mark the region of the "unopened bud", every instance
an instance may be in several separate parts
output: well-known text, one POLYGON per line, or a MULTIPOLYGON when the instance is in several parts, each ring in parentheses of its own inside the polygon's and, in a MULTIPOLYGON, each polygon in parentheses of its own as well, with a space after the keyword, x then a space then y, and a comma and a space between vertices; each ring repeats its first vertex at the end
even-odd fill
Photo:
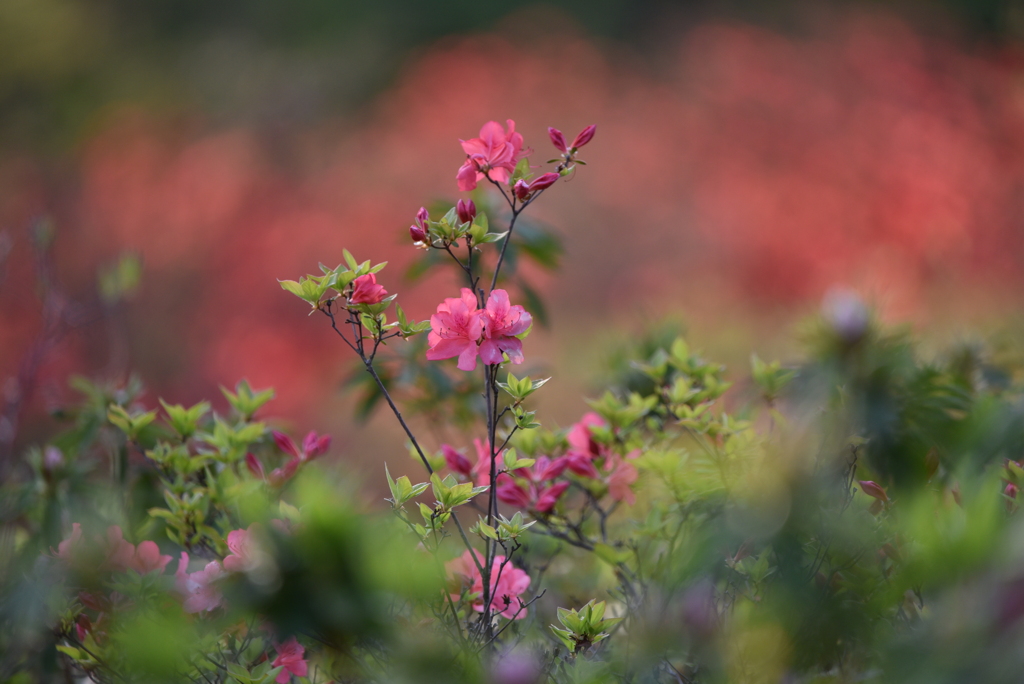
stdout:
POLYGON ((427 236, 425 231, 420 227, 415 225, 411 225, 409 230, 411 238, 414 243, 421 243, 425 242, 427 236))
POLYGON ((596 131, 596 125, 589 125, 578 134, 574 140, 571 146, 572 149, 577 149, 585 145, 592 140, 596 131))
POLYGON ((889 499, 884 489, 876 483, 872 481, 858 481, 864 493, 882 502, 888 502, 889 499))
POLYGON ((561 176, 557 173, 550 172, 542 175, 532 181, 529 185, 529 189, 531 193, 537 191, 547 188, 554 184, 561 176))
POLYGON ((560 130, 550 127, 548 129, 548 133, 552 143, 557 149, 563 153, 567 153, 567 145, 564 136, 560 130))
POLYGON ((471 223, 476 216, 476 209, 475 204, 472 200, 466 201, 459 199, 456 206, 457 214, 461 223, 471 223))
POLYGON ((520 200, 525 200, 529 197, 530 191, 529 185, 524 180, 520 179, 514 184, 513 191, 516 197, 520 200))

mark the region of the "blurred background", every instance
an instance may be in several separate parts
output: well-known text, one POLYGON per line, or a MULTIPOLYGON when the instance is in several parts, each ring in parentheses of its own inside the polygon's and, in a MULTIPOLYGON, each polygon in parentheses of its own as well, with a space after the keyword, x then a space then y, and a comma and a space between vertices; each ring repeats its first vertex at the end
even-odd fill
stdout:
POLYGON ((535 332, 525 345, 531 373, 557 374, 540 401, 548 426, 567 425, 581 415, 600 364, 642 330, 668 317, 683 322, 695 344, 745 370, 749 353, 785 358, 798 352, 793 329, 833 287, 852 288, 890 321, 906 321, 940 341, 1013 329, 1022 303, 1024 236, 1024 5, 1002 0, 791 2, 584 0, 532 3, 311 0, 3 0, 0 7, 0 448, 13 453, 53 432, 48 410, 73 398, 69 374, 120 379, 135 370, 149 388, 148 398, 191 404, 209 396, 223 410, 218 385, 232 387, 239 378, 278 389, 271 411, 297 432, 313 429, 335 435, 334 456, 378 472, 383 456, 402 445, 387 415, 361 426, 352 419, 353 398, 342 387, 353 361, 328 327, 276 283, 340 262, 343 247, 362 259, 391 262, 380 279, 412 316, 425 318, 459 286, 452 276, 409 285, 401 275, 418 257, 406 230, 420 205, 457 199, 455 173, 464 158, 457 140, 475 137, 484 121, 514 119, 539 163, 550 157, 547 125, 572 135, 590 123, 599 127, 578 174, 530 209, 564 241, 559 271, 534 273, 549 310, 550 326, 535 332), (125 252, 138 255, 143 274, 128 299, 109 294, 132 268, 111 269, 125 252))

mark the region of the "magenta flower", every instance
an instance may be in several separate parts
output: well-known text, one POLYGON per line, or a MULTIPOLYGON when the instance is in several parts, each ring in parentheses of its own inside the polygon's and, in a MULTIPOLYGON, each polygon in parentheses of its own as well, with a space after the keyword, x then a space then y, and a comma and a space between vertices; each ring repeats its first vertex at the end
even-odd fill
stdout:
POLYGON ((195 613, 214 610, 222 604, 223 598, 221 592, 215 587, 215 582, 225 575, 224 570, 216 560, 207 564, 203 570, 188 574, 189 554, 183 551, 180 557, 178 566, 175 576, 175 590, 184 601, 183 606, 186 613, 195 613))
POLYGON ((539 513, 547 513, 552 510, 561 496, 569 486, 569 482, 564 481, 555 484, 541 491, 535 503, 532 508, 539 513))
POLYGON ((522 135, 515 131, 515 122, 509 118, 507 133, 498 122, 490 121, 480 129, 480 137, 460 142, 468 158, 457 173, 458 188, 462 191, 472 191, 479 181, 485 178, 501 183, 507 183, 520 158, 529 154, 522 149, 523 141, 522 135))
POLYGON ((473 467, 468 458, 448 444, 442 444, 441 449, 446 461, 447 466, 454 472, 467 476, 471 474, 473 467))
POLYGON ((275 678, 276 684, 286 684, 292 675, 304 678, 308 673, 308 664, 304 658, 304 648, 294 637, 281 644, 275 642, 274 646, 278 653, 272 664, 273 668, 284 667, 275 678))
POLYGON ((310 431, 303 440, 301 450, 289 436, 279 431, 272 431, 273 439, 280 450, 298 460, 302 462, 308 462, 325 453, 329 448, 332 440, 329 435, 320 436, 314 431, 310 431))
POLYGON ((475 219, 477 211, 474 202, 471 200, 465 201, 461 199, 457 200, 456 210, 460 223, 470 223, 475 219))
MULTIPOLYGON (((509 563, 505 564, 505 556, 496 556, 493 561, 490 579, 492 599, 491 609, 509 619, 522 619, 526 617, 526 609, 522 606, 517 597, 528 589, 531 581, 529 576, 522 570, 509 563)), ((448 575, 464 584, 469 584, 469 593, 474 595, 472 607, 476 612, 484 612, 483 579, 469 550, 446 565, 448 575)), ((477 550, 471 551, 482 565, 485 561, 483 557, 477 550)), ((460 595, 452 595, 453 600, 457 600, 460 595)))
POLYGON ((379 304, 388 294, 385 288, 377 283, 375 274, 370 273, 356 278, 353 282, 353 288, 349 300, 349 304, 379 304))
MULTIPOLYGON (((503 502, 517 507, 521 509, 527 509, 535 497, 521 485, 508 475, 502 475, 499 479, 499 483, 496 488, 496 495, 499 500, 503 502)), ((535 487, 533 494, 536 494, 535 487)))
POLYGON ((162 574, 166 567, 173 558, 169 555, 160 555, 159 548, 155 542, 147 540, 139 543, 135 551, 131 564, 132 569, 142 575, 156 571, 162 574))
POLYGON ((447 298, 437 307, 437 311, 430 319, 432 329, 428 336, 429 349, 426 354, 427 360, 439 360, 458 357, 458 369, 466 371, 475 370, 478 351, 478 342, 483 334, 484 314, 476 308, 477 299, 469 288, 462 288, 460 298, 447 298))
POLYGON ((512 363, 521 364, 524 359, 522 352, 522 341, 516 337, 529 329, 532 323, 532 316, 520 305, 511 306, 507 292, 502 289, 495 289, 490 295, 484 311, 484 338, 479 348, 479 354, 484 363, 490 365, 500 364, 503 360, 503 354, 507 354, 512 363))
POLYGON ((568 149, 563 133, 559 130, 549 126, 548 131, 549 137, 553 145, 562 153, 566 153, 568 149))

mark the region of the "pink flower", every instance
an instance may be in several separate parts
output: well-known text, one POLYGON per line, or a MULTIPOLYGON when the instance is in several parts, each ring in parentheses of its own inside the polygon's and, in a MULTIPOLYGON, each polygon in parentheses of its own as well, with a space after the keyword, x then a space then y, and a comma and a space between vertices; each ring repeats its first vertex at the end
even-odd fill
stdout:
POLYGON ((256 555, 255 541, 253 537, 255 523, 245 530, 235 530, 228 533, 227 544, 231 553, 224 559, 223 564, 224 569, 230 572, 245 572, 253 568, 258 562, 256 555))
POLYGON ((604 427, 608 425, 601 416, 594 412, 587 412, 577 423, 572 426, 567 435, 567 439, 571 451, 587 455, 592 458, 600 455, 600 446, 593 438, 590 427, 604 427))
POLYGON ((517 181, 514 187, 514 191, 516 196, 519 200, 524 201, 528 199, 536 192, 547 188, 554 184, 561 176, 557 173, 550 172, 544 174, 529 182, 522 180, 517 181))
MULTIPOLYGON (((496 556, 491 567, 490 585, 492 597, 491 610, 509 619, 522 619, 526 617, 526 609, 521 607, 518 596, 529 588, 531 579, 525 572, 506 561, 505 556, 496 556)), ((485 606, 483 596, 483 579, 473 559, 473 554, 482 565, 485 559, 477 550, 467 551, 446 565, 449 576, 470 585, 469 592, 474 595, 472 607, 476 612, 483 612, 485 606)), ((453 600, 460 597, 453 595, 453 600)))
POLYGON ((632 505, 636 503, 636 496, 630 486, 637 480, 638 475, 636 467, 617 456, 611 458, 610 473, 607 480, 609 495, 613 499, 632 505))
POLYGON ((106 534, 106 549, 105 553, 108 566, 116 572, 122 572, 128 570, 131 566, 136 551, 135 546, 124 540, 122 531, 119 526, 115 525, 109 527, 106 534))
POLYGON ((501 183, 507 183, 520 158, 528 153, 522 149, 523 141, 522 135, 515 131, 515 123, 511 119, 507 121, 508 128, 507 133, 498 122, 490 121, 480 129, 480 137, 460 142, 468 158, 457 173, 458 188, 462 191, 472 191, 479 181, 485 178, 501 183))
MULTIPOLYGON (((496 495, 499 500, 522 509, 527 509, 535 497, 512 478, 506 474, 499 478, 500 482, 496 488, 496 495)), ((536 491, 534 487, 534 495, 536 491)))
POLYGON ((169 555, 160 555, 159 548, 155 542, 147 540, 139 543, 136 549, 132 560, 130 564, 131 568, 140 574, 143 575, 156 571, 163 573, 167 565, 173 558, 169 555))
POLYGON ((459 356, 458 369, 466 371, 475 370, 478 351, 478 342, 483 334, 484 314, 476 308, 477 299, 469 288, 462 288, 460 299, 448 298, 437 307, 437 312, 430 319, 432 329, 428 336, 429 349, 426 354, 427 360, 440 360, 459 356))
POLYGON ((465 201, 460 198, 457 202, 456 209, 457 214, 461 223, 470 223, 475 219, 477 211, 473 200, 465 201))
POLYGON ((80 523, 72 523, 72 532, 68 538, 60 542, 56 551, 51 548, 51 552, 55 557, 68 564, 74 563, 76 558, 81 554, 82 548, 82 533, 80 523))
POLYGON ((379 304, 388 294, 385 288, 377 283, 375 274, 371 273, 356 278, 353 282, 353 288, 349 300, 349 304, 379 304))
POLYGON ((532 508, 539 513, 547 513, 552 510, 561 496, 569 486, 569 482, 564 481, 555 484, 543 490, 540 494, 532 508))
POLYGON ((271 432, 275 443, 281 451, 302 462, 310 461, 328 450, 332 441, 329 435, 320 436, 314 431, 310 431, 303 440, 301 450, 288 435, 276 430, 271 432))
POLYGON ((277 676, 275 680, 278 684, 286 684, 292 675, 304 678, 308 672, 308 665, 304 657, 304 647, 292 637, 282 644, 275 642, 274 646, 278 653, 272 664, 273 668, 281 667, 285 668, 277 676))
POLYGON ((253 453, 250 452, 246 454, 245 460, 248 470, 255 476, 263 480, 266 480, 266 475, 262 464, 259 460, 253 453))
POLYGON ((469 475, 472 471, 472 463, 464 455, 447 444, 442 444, 441 449, 450 470, 465 475, 469 475))
MULTIPOLYGON (((490 468, 491 461, 488 442, 475 437, 474 444, 478 456, 476 465, 472 469, 471 478, 476 486, 488 486, 490 483, 490 468)), ((496 471, 504 468, 504 451, 497 453, 494 459, 496 471)))
POLYGON ((484 363, 490 365, 500 364, 503 360, 503 353, 507 354, 512 363, 519 364, 523 363, 522 342, 515 336, 526 332, 532 324, 532 316, 520 305, 511 306, 507 292, 502 289, 495 289, 491 293, 484 311, 483 335, 484 339, 479 348, 479 354, 484 363))
POLYGON ((302 461, 298 458, 292 458, 281 467, 274 469, 267 478, 267 482, 273 487, 277 487, 281 486, 290 480, 295 474, 302 461))
POLYGON ((180 597, 184 599, 183 609, 189 613, 195 613, 213 610, 222 604, 223 598, 214 583, 226 574, 219 563, 215 561, 208 563, 203 570, 187 574, 187 567, 190 559, 188 553, 183 551, 180 557, 178 566, 175 576, 175 588, 180 597))

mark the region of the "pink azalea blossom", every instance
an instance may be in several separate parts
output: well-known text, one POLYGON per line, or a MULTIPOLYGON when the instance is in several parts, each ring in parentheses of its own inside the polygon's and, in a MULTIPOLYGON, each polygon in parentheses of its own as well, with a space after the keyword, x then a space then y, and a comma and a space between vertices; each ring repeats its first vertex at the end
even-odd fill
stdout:
POLYGON ((349 299, 349 304, 367 304, 371 305, 380 303, 388 294, 385 288, 377 283, 375 274, 371 273, 356 278, 353 282, 353 289, 349 299))
POLYGON ((532 323, 532 316, 520 305, 510 305, 508 294, 504 289, 495 289, 491 293, 484 310, 483 333, 484 338, 479 348, 479 354, 484 363, 490 365, 500 364, 503 360, 503 353, 507 354, 512 363, 521 364, 524 359, 522 352, 522 341, 516 337, 529 329, 532 323))
MULTIPOLYGON (((506 474, 499 478, 499 482, 496 488, 496 495, 499 500, 522 509, 527 509, 535 497, 525 488, 511 477, 506 474)), ((537 494, 534 487, 534 493, 537 494)))
POLYGON ((189 554, 183 551, 180 557, 178 566, 175 576, 175 590, 184 601, 183 606, 186 613, 195 613, 214 610, 222 604, 223 600, 221 592, 217 589, 215 582, 226 574, 218 561, 213 561, 207 564, 203 570, 188 574, 189 554))
POLYGON ((540 513, 547 513, 552 510, 561 496, 569 486, 569 482, 564 481, 555 484, 541 491, 532 509, 540 513))
POLYGON ((82 533, 80 523, 72 523, 72 532, 68 538, 60 542, 56 551, 51 548, 51 552, 55 557, 68 564, 72 564, 81 553, 82 549, 82 533))
POLYGON ((470 475, 472 471, 473 466, 469 459, 460 452, 447 444, 442 444, 441 449, 449 469, 463 475, 470 475))
POLYGON ((304 678, 308 673, 308 664, 304 657, 304 647, 298 643, 294 636, 282 644, 276 643, 274 645, 278 655, 272 663, 272 668, 283 667, 276 677, 277 684, 286 684, 292 675, 304 678))
POLYGON ((520 158, 529 153, 523 150, 523 136, 515 131, 515 123, 511 119, 507 121, 508 128, 507 132, 498 122, 490 121, 480 129, 480 137, 460 142, 467 156, 466 160, 457 173, 459 191, 469 191, 474 190, 478 182, 486 178, 499 183, 507 183, 520 158))
POLYGON ((609 495, 613 499, 632 505, 636 503, 636 496, 630 486, 637 480, 638 475, 636 467, 615 455, 611 460, 610 473, 607 480, 609 495))
MULTIPOLYGON (((522 619, 526 617, 527 610, 521 607, 518 597, 529 588, 531 579, 525 572, 510 563, 505 564, 505 556, 496 556, 491 567, 490 587, 492 596, 491 610, 509 619, 522 619)), ((478 612, 483 612, 485 606, 483 595, 483 579, 473 559, 474 554, 480 563, 484 563, 483 555, 474 549, 472 553, 468 550, 445 566, 449 576, 465 584, 470 584, 469 592, 475 596, 471 607, 478 612)), ((458 599, 459 595, 453 595, 453 600, 458 599)))
POLYGON ((245 572, 252 569, 258 562, 256 544, 253 534, 255 523, 245 530, 234 530, 228 533, 227 544, 231 553, 224 559, 223 564, 224 569, 230 572, 245 572))
POLYGON ((146 574, 156 571, 162 574, 166 567, 173 558, 169 555, 160 555, 159 548, 155 542, 147 540, 139 543, 135 551, 131 564, 132 569, 141 574, 146 574))
MULTIPOLYGON (((477 454, 477 464, 472 468, 471 478, 476 486, 488 486, 490 483, 490 465, 491 461, 488 443, 484 440, 475 437, 474 444, 477 454)), ((504 468, 504 451, 497 454, 494 460, 496 470, 500 470, 504 468)))
POLYGON ((111 569, 117 572, 122 572, 128 570, 131 566, 136 551, 135 546, 123 539, 123 534, 121 529, 118 525, 113 525, 108 528, 106 535, 105 553, 107 564, 111 569))
POLYGON ((475 370, 479 348, 478 343, 483 333, 484 321, 484 314, 478 310, 476 297, 470 289, 462 288, 460 298, 447 298, 437 307, 437 311, 430 319, 432 329, 428 336, 429 349, 426 354, 427 360, 439 360, 458 357, 458 369, 466 371, 475 370))

